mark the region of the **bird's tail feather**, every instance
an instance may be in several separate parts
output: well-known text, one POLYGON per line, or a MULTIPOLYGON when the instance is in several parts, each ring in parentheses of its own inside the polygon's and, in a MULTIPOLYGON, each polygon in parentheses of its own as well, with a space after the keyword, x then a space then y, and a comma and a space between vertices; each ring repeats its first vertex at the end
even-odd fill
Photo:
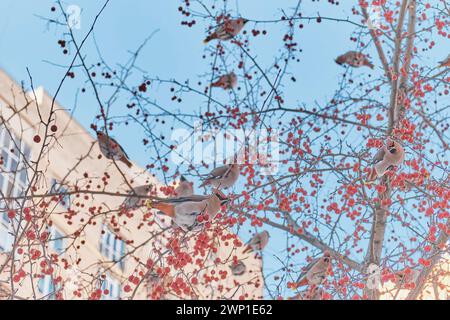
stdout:
POLYGON ((374 64, 373 64, 370 62, 366 62, 365 65, 372 69, 374 69, 374 64))
POLYGON ((132 168, 133 166, 133 165, 126 157, 122 157, 121 160, 121 161, 127 165, 127 167, 132 168))
POLYGON ((209 42, 217 37, 216 34, 217 33, 214 33, 206 37, 206 39, 202 42, 205 44, 209 43, 209 42))
POLYGON ((249 245, 244 249, 243 253, 249 253, 253 251, 253 248, 249 245))
POLYGON ((341 56, 337 58, 336 57, 335 62, 339 65, 343 65, 344 61, 344 60, 341 56))

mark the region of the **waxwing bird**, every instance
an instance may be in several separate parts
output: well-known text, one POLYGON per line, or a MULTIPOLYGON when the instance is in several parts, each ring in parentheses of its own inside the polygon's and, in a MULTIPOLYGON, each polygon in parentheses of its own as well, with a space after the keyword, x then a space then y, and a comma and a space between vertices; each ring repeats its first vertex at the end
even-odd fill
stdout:
POLYGON ((247 19, 241 18, 229 20, 218 26, 215 31, 204 40, 205 44, 215 39, 226 41, 231 39, 240 33, 243 28, 248 21, 247 19))
POLYGON ((331 256, 329 252, 325 252, 323 256, 313 260, 308 266, 304 269, 305 271, 301 273, 293 287, 296 288, 307 285, 314 285, 316 286, 322 284, 326 278, 329 268, 331 264, 331 256))
POLYGON ((210 85, 212 86, 210 87, 217 87, 221 88, 225 90, 230 90, 236 87, 237 85, 237 77, 235 73, 233 72, 230 73, 225 75, 220 76, 218 80, 210 85))
POLYGON ((413 269, 409 269, 409 268, 395 273, 396 281, 397 286, 402 289, 411 289, 411 286, 416 285, 416 283, 419 277, 420 273, 420 271, 413 269))
POLYGON ((157 273, 153 271, 151 271, 149 275, 148 275, 146 279, 147 285, 150 290, 152 293, 152 299, 165 300, 166 300, 166 295, 169 291, 170 289, 170 285, 173 281, 173 279, 170 275, 166 275, 162 277, 157 273), (154 290, 158 287, 160 287, 159 290, 154 290))
POLYGON ((147 204, 149 208, 153 208, 172 218, 175 225, 179 226, 184 231, 198 230, 205 218, 210 221, 214 218, 222 207, 228 203, 230 199, 226 197, 222 192, 218 191, 208 196, 193 195, 186 197, 176 198, 172 198, 148 202, 147 204))
POLYGON ((204 187, 205 186, 210 185, 217 189, 225 188, 227 189, 233 186, 237 181, 239 177, 240 173, 240 169, 238 164, 232 164, 230 165, 226 165, 215 169, 211 171, 200 187, 204 187))
POLYGON ((182 175, 180 178, 180 182, 174 192, 174 197, 178 198, 192 196, 194 191, 193 188, 193 183, 189 181, 182 175))
POLYGON ((250 240, 247 244, 247 246, 244 250, 243 253, 245 253, 255 251, 262 251, 267 245, 270 238, 270 235, 268 231, 263 231, 263 232, 255 234, 250 240))
POLYGON ((366 183, 372 183, 378 178, 382 177, 389 170, 396 166, 400 165, 404 160, 405 152, 403 147, 397 142, 391 139, 387 139, 386 143, 383 147, 379 149, 373 160, 373 166, 366 179, 366 183))
POLYGON ((229 266, 233 275, 236 276, 242 276, 246 271, 246 265, 240 260, 235 263, 233 263, 229 266))
POLYGON ((152 189, 152 185, 142 185, 144 186, 139 186, 135 188, 129 192, 129 196, 125 199, 122 205, 122 207, 128 210, 131 210, 136 209, 145 205, 145 203, 146 199, 144 197, 149 195, 152 189))
POLYGON ((103 155, 108 159, 113 160, 120 161, 126 164, 130 168, 133 166, 129 159, 128 155, 126 153, 123 148, 119 145, 117 141, 102 132, 98 131, 97 136, 99 144, 100 149, 103 155))
POLYGON ((443 67, 450 67, 450 53, 444 60, 439 62, 440 65, 438 66, 443 67))
POLYGON ((340 65, 344 65, 346 64, 352 67, 358 68, 364 66, 370 67, 372 70, 375 66, 371 63, 366 55, 362 53, 354 51, 350 51, 338 57, 335 61, 336 63, 340 65))

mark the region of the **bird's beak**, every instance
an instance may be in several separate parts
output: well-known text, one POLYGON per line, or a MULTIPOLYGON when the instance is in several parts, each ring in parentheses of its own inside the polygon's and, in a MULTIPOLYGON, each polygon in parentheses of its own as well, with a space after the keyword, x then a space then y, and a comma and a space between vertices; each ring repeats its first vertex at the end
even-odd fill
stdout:
POLYGON ((188 180, 182 175, 181 174, 180 179, 183 183, 184 182, 188 180))

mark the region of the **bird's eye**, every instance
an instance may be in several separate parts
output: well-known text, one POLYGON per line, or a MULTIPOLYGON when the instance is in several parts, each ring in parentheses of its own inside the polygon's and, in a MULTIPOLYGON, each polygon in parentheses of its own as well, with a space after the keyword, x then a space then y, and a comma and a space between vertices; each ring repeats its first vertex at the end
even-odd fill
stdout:
POLYGON ((397 152, 396 148, 391 148, 390 151, 391 154, 395 154, 397 152))

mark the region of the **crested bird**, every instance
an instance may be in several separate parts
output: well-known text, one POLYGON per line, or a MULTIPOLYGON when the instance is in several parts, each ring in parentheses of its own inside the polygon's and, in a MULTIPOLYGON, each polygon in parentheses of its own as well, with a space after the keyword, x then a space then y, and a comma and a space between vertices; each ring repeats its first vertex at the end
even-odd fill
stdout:
POLYGON ((366 66, 371 68, 373 70, 374 66, 370 61, 366 55, 360 52, 352 51, 350 51, 338 57, 335 61, 337 64, 342 65, 346 64, 352 67, 358 68, 359 67, 366 66))
POLYGON ((222 193, 223 192, 217 191, 208 196, 192 195, 187 197, 173 198, 151 201, 147 203, 147 206, 158 210, 162 213, 172 218, 175 225, 179 226, 182 230, 187 231, 197 230, 205 220, 212 221, 222 207, 231 200, 222 193))
POLYGON ((116 140, 97 130, 97 137, 99 144, 100 150, 107 159, 124 162, 130 169, 133 165, 130 161, 128 156, 124 150, 116 140))
POLYGON ((420 271, 419 270, 407 268, 407 269, 402 270, 395 273, 395 281, 399 288, 404 289, 411 289, 412 286, 417 285, 417 281, 420 275, 420 271))
POLYGON ((237 77, 235 73, 233 72, 228 73, 230 74, 226 74, 219 77, 217 81, 216 81, 211 84, 211 87, 217 87, 221 88, 225 90, 229 90, 235 88, 237 85, 237 77))
POLYGON ((207 37, 204 41, 205 44, 215 39, 227 41, 233 38, 241 32, 248 20, 243 18, 236 18, 238 19, 227 20, 222 24, 218 26, 212 34, 207 37))
POLYGON ((373 160, 373 166, 368 174, 366 180, 366 184, 372 183, 378 178, 384 176, 387 171, 391 170, 394 166, 398 166, 404 161, 405 153, 404 149, 400 143, 391 139, 387 139, 385 145, 379 149, 375 156, 373 160))
POLYGON ((293 285, 293 288, 296 288, 307 285, 314 285, 316 286, 322 284, 326 278, 328 271, 331 264, 331 254, 328 252, 324 252, 323 256, 315 259, 304 268, 304 272, 301 273, 297 280, 293 285))
POLYGON ((247 247, 244 249, 243 253, 245 253, 255 251, 262 251, 267 245, 269 241, 270 237, 270 235, 268 231, 263 231, 263 232, 255 234, 250 240, 247 244, 247 247))
POLYGON ((240 276, 244 274, 245 274, 246 270, 246 265, 240 260, 236 262, 234 262, 229 266, 233 275, 236 276, 240 276))

